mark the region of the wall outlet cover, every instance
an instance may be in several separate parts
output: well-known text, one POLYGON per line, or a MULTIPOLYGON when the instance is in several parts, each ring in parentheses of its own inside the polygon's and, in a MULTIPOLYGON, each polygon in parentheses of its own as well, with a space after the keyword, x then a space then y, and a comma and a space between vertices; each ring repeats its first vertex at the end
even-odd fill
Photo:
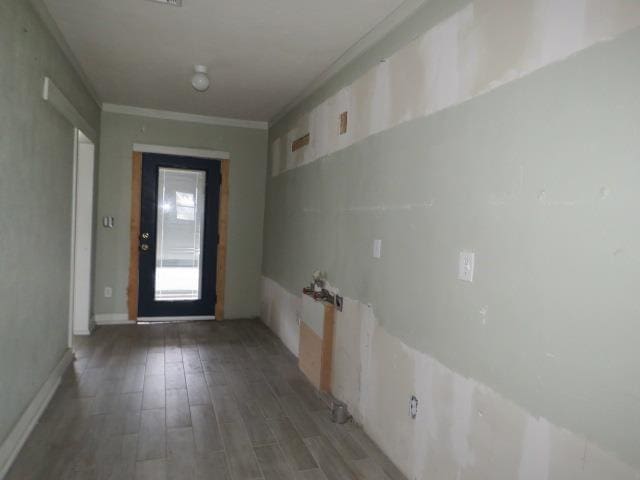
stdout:
POLYGON ((375 239, 373 243, 373 257, 376 258, 381 258, 381 239, 375 239))
POLYGON ((469 282, 473 281, 475 262, 475 256, 474 252, 466 251, 461 251, 459 258, 458 279, 469 282))
POLYGON ((112 298, 112 296, 113 292, 111 287, 105 287, 104 290, 104 297, 107 298, 112 298))

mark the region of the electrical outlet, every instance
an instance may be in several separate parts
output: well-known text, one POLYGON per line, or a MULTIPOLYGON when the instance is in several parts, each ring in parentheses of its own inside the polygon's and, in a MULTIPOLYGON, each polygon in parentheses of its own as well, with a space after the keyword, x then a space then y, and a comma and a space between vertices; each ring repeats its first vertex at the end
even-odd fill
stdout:
POLYGON ((418 405, 418 400, 416 396, 412 395, 410 400, 409 411, 411 418, 414 419, 417 417, 418 405))
POLYGON ((474 252, 466 251, 461 251, 459 258, 458 279, 469 282, 473 282, 474 271, 475 257, 474 252))
POLYGON ((107 287, 104 288, 104 297, 107 298, 112 298, 112 294, 113 294, 112 288, 107 286, 107 287))
POLYGON ((373 243, 373 257, 376 258, 381 258, 381 239, 375 239, 373 243))

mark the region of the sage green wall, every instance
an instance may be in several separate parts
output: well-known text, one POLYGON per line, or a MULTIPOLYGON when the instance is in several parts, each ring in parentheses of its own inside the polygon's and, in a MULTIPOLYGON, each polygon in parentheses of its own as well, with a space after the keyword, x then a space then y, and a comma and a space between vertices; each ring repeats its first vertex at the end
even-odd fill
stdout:
MULTIPOLYGON (((570 58, 449 109, 384 131, 328 156, 267 180, 263 274, 297 294, 315 269, 327 270, 329 281, 349 297, 373 305, 375 315, 388 332, 466 376, 479 380, 528 409, 589 438, 636 465, 640 465, 640 386, 638 296, 640 219, 633 208, 640 203, 640 64, 637 60, 640 30, 636 29, 613 41, 594 46, 570 58), (457 280, 458 253, 468 249, 476 252, 476 270, 473 284, 457 280), (382 259, 372 259, 372 242, 382 238, 382 259)), ((287 131, 297 120, 293 113, 270 130, 271 140, 287 131)), ((311 107, 323 98, 317 97, 306 104, 311 107)), ((334 85, 348 82, 339 75, 334 85)))
POLYGON ((115 216, 115 229, 106 229, 98 225, 96 257, 94 312, 98 315, 124 315, 128 311, 126 307, 129 260, 129 228, 131 193, 131 157, 134 143, 200 148, 230 152, 231 158, 227 266, 225 296, 225 316, 229 318, 252 317, 259 313, 260 275, 267 152, 267 131, 263 130, 202 124, 103 112, 102 117, 98 196, 98 223, 104 215, 115 216), (104 286, 113 287, 113 298, 104 298, 104 286))
POLYGON ((99 110, 68 61, 27 1, 19 0, 3 0, 0 4, 0 293, 0 445, 67 350, 69 311, 69 282, 73 141, 73 127, 41 97, 44 76, 49 76, 95 129, 99 130, 99 110))

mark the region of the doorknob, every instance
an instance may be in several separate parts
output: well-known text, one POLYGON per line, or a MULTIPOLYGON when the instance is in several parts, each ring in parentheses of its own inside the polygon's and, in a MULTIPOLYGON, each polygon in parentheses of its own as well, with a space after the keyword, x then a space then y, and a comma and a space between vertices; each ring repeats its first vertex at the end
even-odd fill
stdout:
POLYGON ((144 243, 140 245, 140 249, 143 251, 148 251, 149 249, 149 245, 144 243))

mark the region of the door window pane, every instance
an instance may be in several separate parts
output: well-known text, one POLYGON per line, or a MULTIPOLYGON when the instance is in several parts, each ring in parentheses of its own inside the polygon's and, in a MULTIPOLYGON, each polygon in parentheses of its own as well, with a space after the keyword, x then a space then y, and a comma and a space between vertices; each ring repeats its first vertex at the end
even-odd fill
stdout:
POLYGON ((158 192, 156 256, 155 301, 184 301, 201 299, 202 271, 201 255, 203 247, 206 173, 202 171, 159 167, 158 192))

